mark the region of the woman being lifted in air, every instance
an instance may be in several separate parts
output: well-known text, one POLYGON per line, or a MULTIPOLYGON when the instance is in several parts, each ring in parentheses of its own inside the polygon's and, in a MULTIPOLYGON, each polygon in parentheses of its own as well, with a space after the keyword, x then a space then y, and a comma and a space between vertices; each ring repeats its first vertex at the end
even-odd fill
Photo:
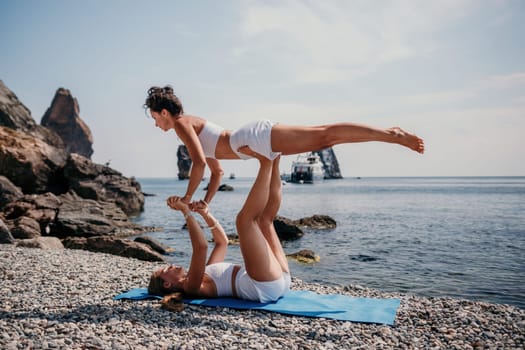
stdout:
POLYGON ((186 146, 192 161, 190 177, 186 192, 181 199, 184 203, 189 204, 203 177, 206 164, 210 167, 211 174, 210 181, 204 201, 209 204, 220 184, 223 171, 218 159, 247 159, 252 157, 239 151, 240 147, 245 146, 271 160, 281 155, 289 155, 315 151, 345 143, 376 141, 398 144, 420 153, 424 153, 424 144, 422 139, 397 127, 385 129, 347 122, 317 126, 293 126, 274 123, 268 120, 261 120, 250 123, 234 131, 230 131, 199 117, 185 114, 181 103, 170 86, 164 87, 153 87, 148 90, 148 96, 144 105, 154 119, 156 126, 165 131, 173 129, 186 146))
POLYGON ((211 214, 208 206, 204 201, 194 202, 192 208, 200 214, 210 228, 214 239, 214 247, 207 261, 207 251, 208 245, 204 233, 189 207, 180 197, 173 196, 167 199, 168 206, 182 213, 185 217, 193 249, 190 265, 187 271, 181 266, 169 266, 155 271, 151 276, 148 290, 149 294, 164 295, 181 291, 185 296, 205 298, 222 297, 230 297, 265 302, 275 301, 289 290, 291 280, 287 260, 273 225, 273 220, 279 209, 281 201, 281 181, 279 171, 279 157, 271 160, 247 147, 241 147, 240 151, 259 160, 260 166, 256 179, 242 208, 236 218, 236 223, 240 247, 244 262, 243 266, 224 262, 227 250, 228 240, 222 226, 211 214))

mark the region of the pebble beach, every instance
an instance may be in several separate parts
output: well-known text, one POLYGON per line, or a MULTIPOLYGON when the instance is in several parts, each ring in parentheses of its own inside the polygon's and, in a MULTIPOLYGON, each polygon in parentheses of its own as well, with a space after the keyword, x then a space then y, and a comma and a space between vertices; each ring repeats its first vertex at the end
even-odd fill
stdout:
POLYGON ((210 308, 199 306, 186 306, 184 312, 174 313, 161 309, 158 300, 128 301, 112 301, 115 295, 133 288, 146 286, 151 272, 162 264, 79 250, 44 250, 0 245, 0 349, 371 349, 523 349, 525 345, 525 311, 514 306, 445 298, 425 298, 407 294, 387 293, 355 285, 337 287, 306 283, 294 278, 292 289, 310 290, 322 294, 342 294, 364 297, 399 298, 401 302, 394 326, 358 323, 315 318, 297 317, 259 311, 243 311, 224 308, 210 308))

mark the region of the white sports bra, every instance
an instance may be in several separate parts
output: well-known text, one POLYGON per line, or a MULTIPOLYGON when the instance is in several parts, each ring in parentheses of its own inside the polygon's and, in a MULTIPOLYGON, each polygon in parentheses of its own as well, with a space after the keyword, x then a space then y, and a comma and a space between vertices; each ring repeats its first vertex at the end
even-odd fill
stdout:
POLYGON ((217 297, 229 296, 233 296, 232 287, 232 276, 235 265, 230 263, 221 262, 205 266, 205 274, 209 276, 214 282, 216 286, 217 292, 217 297))
POLYGON ((202 130, 198 135, 199 140, 203 149, 205 157, 215 159, 215 152, 218 140, 221 134, 224 129, 221 127, 211 122, 206 121, 202 130))

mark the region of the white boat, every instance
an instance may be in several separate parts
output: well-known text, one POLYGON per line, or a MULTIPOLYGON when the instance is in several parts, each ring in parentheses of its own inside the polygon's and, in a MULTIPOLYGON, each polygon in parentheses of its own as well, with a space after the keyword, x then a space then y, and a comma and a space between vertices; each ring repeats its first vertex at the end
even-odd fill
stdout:
POLYGON ((314 183, 324 179, 324 173, 323 166, 318 155, 314 153, 299 154, 297 158, 292 164, 290 178, 290 182, 295 183, 314 183))

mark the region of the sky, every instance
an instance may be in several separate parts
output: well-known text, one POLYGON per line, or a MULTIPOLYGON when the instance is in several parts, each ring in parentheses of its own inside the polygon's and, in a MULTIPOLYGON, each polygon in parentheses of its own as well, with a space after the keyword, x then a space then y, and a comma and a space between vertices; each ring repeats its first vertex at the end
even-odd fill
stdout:
MULTIPOLYGON (((98 163, 108 163, 128 177, 176 177, 176 151, 181 142, 173 131, 163 133, 145 113, 142 107, 149 86, 172 85, 188 114, 198 115, 230 130, 262 117, 284 124, 315 125, 346 121, 381 127, 399 126, 425 139, 426 151, 423 156, 397 145, 376 142, 339 145, 334 147, 344 177, 369 176, 525 176, 525 149, 522 144, 525 125, 525 0, 394 0, 384 1, 346 0, 300 1, 296 0, 244 1, 239 0, 209 1, 58 0, 40 1, 0 1, 0 78, 31 111, 38 124, 60 86, 66 88, 78 99, 81 117, 91 129, 94 139, 92 159, 98 163)), ((257 169, 256 160, 222 161, 226 175, 255 176, 257 169)), ((294 156, 285 156, 281 162, 281 172, 289 172, 294 156)))

